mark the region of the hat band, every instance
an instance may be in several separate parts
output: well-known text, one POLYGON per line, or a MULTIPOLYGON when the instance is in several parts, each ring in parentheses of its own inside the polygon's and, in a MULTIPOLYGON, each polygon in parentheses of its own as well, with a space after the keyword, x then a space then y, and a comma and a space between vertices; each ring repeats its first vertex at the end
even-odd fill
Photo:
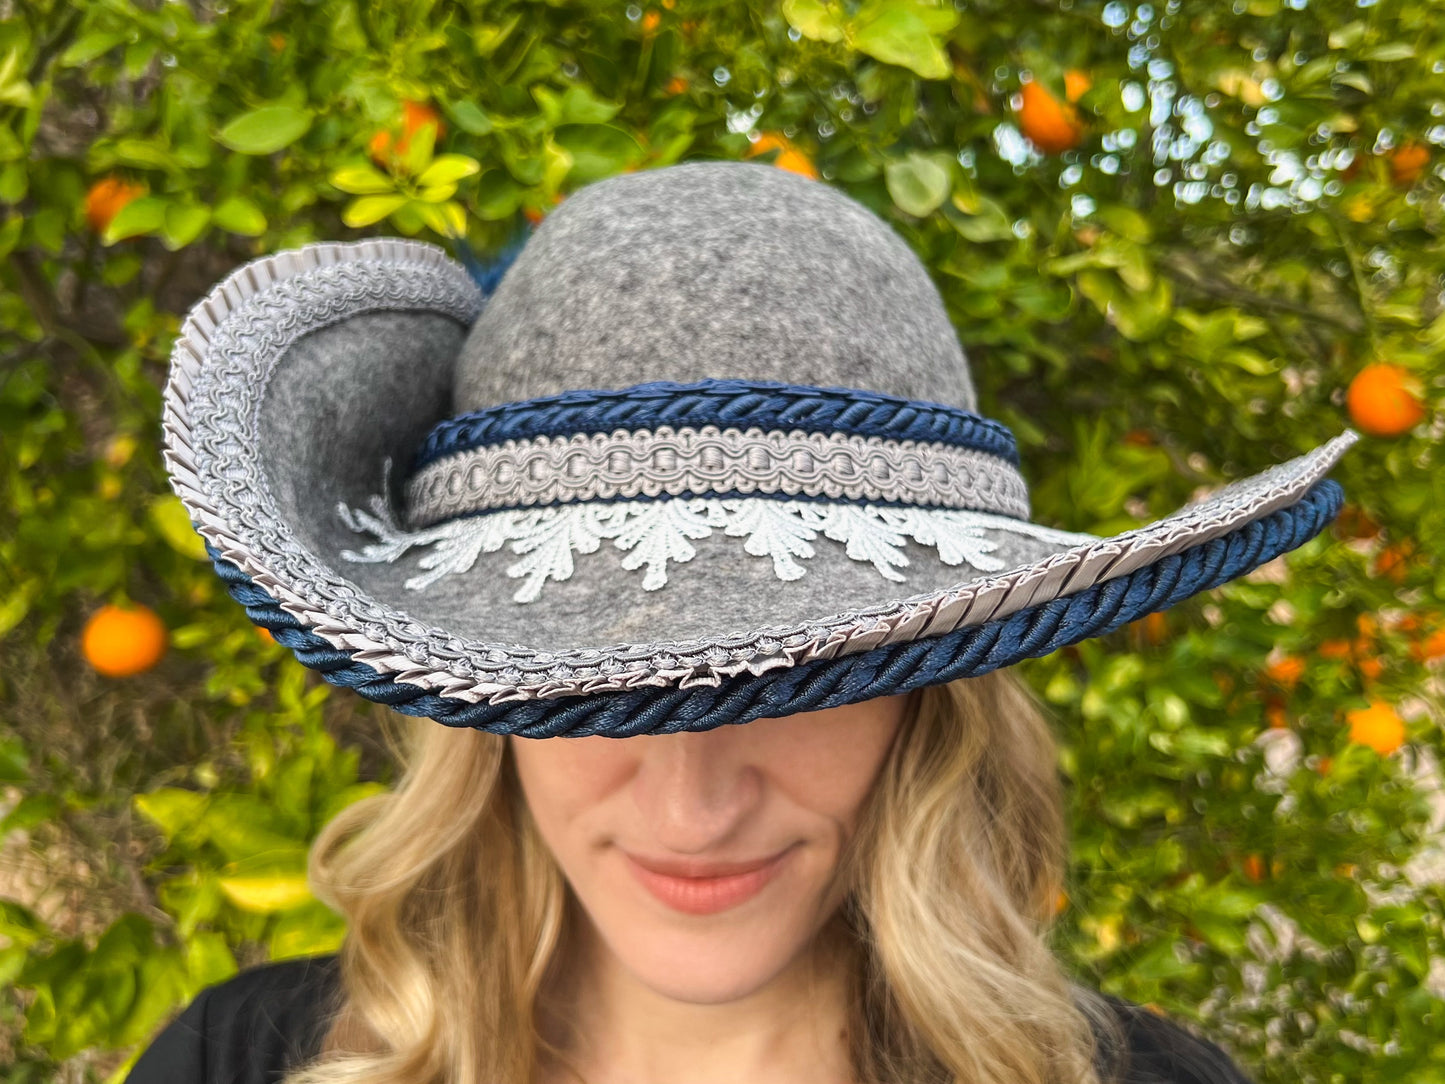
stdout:
POLYGON ((439 423, 430 431, 411 466, 414 472, 443 457, 504 441, 661 428, 754 427, 767 431, 838 433, 897 440, 936 442, 983 451, 1017 467, 1019 460, 1014 436, 1004 424, 960 408, 860 389, 792 384, 767 380, 706 379, 693 382, 655 381, 615 390, 577 390, 484 408, 439 423))
POLYGON ((571 502, 667 496, 738 496, 755 494, 982 511, 1022 519, 1029 517, 1028 491, 1022 476, 1005 460, 982 451, 938 442, 899 441, 841 433, 768 432, 756 427, 743 431, 709 425, 698 428, 644 430, 508 441, 455 454, 429 464, 413 475, 405 487, 406 519, 415 528, 474 513, 571 502))

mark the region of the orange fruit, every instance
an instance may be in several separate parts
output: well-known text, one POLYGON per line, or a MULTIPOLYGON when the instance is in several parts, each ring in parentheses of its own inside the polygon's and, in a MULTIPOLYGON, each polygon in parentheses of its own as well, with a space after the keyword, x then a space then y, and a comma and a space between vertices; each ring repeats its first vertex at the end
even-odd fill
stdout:
POLYGON ((1407 187, 1413 184, 1421 177, 1430 161, 1430 152, 1424 144, 1413 141, 1408 141, 1386 153, 1392 180, 1396 185, 1407 187))
POLYGON ((1350 740, 1370 747, 1383 756, 1393 752, 1403 743, 1405 736, 1405 725, 1396 712, 1387 704, 1381 701, 1372 701, 1367 707, 1346 713, 1350 740))
POLYGON ((669 95, 675 95, 680 94, 687 90, 689 83, 687 79, 681 76, 674 76, 665 86, 665 92, 669 95))
POLYGON ((1067 894, 1061 889, 1056 896, 1054 911, 1056 915, 1061 913, 1066 909, 1068 902, 1067 894))
POLYGON ((1304 660, 1296 656, 1285 655, 1277 661, 1267 666, 1263 672, 1265 677, 1276 684, 1288 689, 1292 688, 1297 685, 1306 668, 1304 660))
POLYGON ((1420 179, 1430 161, 1430 153, 1427 145, 1411 140, 1407 141, 1379 156, 1368 150, 1356 153, 1350 164, 1341 171, 1341 178, 1346 181, 1352 181, 1360 175, 1369 159, 1384 157, 1392 182, 1399 187, 1408 187, 1420 179))
POLYGON ((1245 857, 1243 865, 1246 876, 1252 881, 1257 883, 1265 879, 1267 873, 1263 858, 1258 854, 1251 853, 1245 857))
POLYGON ((814 179, 819 179, 819 174, 810 159, 793 145, 783 134, 775 132, 764 132, 751 145, 746 156, 750 158, 774 150, 780 151, 772 163, 778 167, 814 179))
POLYGON ((1131 623, 1130 627, 1140 642, 1152 646, 1157 646, 1167 641, 1169 629, 1167 615, 1162 612, 1153 612, 1131 623))
POLYGON ((1319 775, 1324 776, 1328 774, 1332 768, 1332 757, 1326 755, 1320 757, 1318 761, 1315 769, 1319 775))
POLYGON ((1396 583, 1402 583, 1406 577, 1409 565, 1414 552, 1414 545, 1406 539, 1386 546, 1380 550, 1375 559, 1375 574, 1386 576, 1396 583))
POLYGON ((147 193, 148 189, 142 184, 134 184, 112 174, 97 181, 90 186, 85 197, 84 211, 88 224, 97 233, 103 233, 115 216, 129 203, 147 193))
POLYGON ((1374 537, 1379 534, 1382 528, 1356 505, 1345 504, 1335 522, 1335 530, 1341 537, 1362 539, 1374 537))
POLYGON ((128 606, 104 605, 88 619, 81 633, 81 651, 88 663, 101 674, 112 677, 126 677, 149 670, 157 664, 167 651, 168 631, 156 613, 143 605, 128 606))
POLYGON ((1359 660, 1357 667, 1362 677, 1372 681, 1379 678, 1384 669, 1382 660, 1378 657, 1366 657, 1359 660))
POLYGON ((1411 656, 1418 661, 1425 662, 1445 658, 1445 626, 1412 644, 1411 649, 1411 656))
POLYGON ((1064 82, 1065 96, 1068 102, 1073 103, 1077 102, 1092 86, 1091 77, 1085 72, 1075 69, 1071 69, 1064 74, 1064 82))
POLYGON ((273 32, 268 38, 268 43, 273 51, 278 53, 284 50, 286 43, 286 39, 285 35, 279 32, 273 32))
POLYGON ((659 13, 655 11, 649 11, 642 17, 642 28, 645 35, 649 35, 655 32, 661 21, 661 17, 659 13))
POLYGON ((1022 104, 1016 115, 1020 130, 1040 152, 1056 154, 1076 147, 1083 139, 1084 129, 1077 110, 1070 102, 1060 102, 1038 79, 1023 85, 1021 89, 1022 104))
POLYGON ((407 100, 403 102, 401 130, 399 136, 394 136, 392 131, 384 129, 375 132, 368 146, 370 156, 376 164, 385 167, 393 158, 403 156, 408 150, 411 138, 425 126, 435 125, 435 139, 440 140, 445 131, 445 125, 436 109, 431 104, 407 100))
POLYGON ((1266 705, 1265 715, 1271 729, 1288 729, 1288 718, 1283 704, 1277 701, 1273 701, 1266 705))
POLYGON ((1353 378, 1347 390, 1346 403, 1350 418, 1360 429, 1373 436, 1393 437, 1407 432, 1423 420, 1425 411, 1420 393, 1418 377, 1399 366, 1384 362, 1368 364, 1353 378))

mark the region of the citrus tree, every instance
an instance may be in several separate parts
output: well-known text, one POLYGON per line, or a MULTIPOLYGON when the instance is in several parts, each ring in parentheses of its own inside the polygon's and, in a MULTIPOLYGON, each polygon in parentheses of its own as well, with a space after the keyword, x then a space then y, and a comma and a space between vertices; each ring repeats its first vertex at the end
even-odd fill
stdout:
POLYGON ((1039 520, 1104 535, 1158 518, 1205 489, 1305 451, 1351 424, 1365 436, 1335 471, 1351 503, 1326 535, 1245 578, 1115 634, 1023 665, 1058 720, 1076 847, 1054 937, 1080 979, 1202 1026, 1261 1081, 1445 1082, 1440 822, 1429 791, 1439 763, 1445 473, 1441 468, 1445 154, 1445 11, 1437 0, 1026 0, 631 4, 472 2, 17 0, 0 27, 0 612, 0 831, 0 1063, 7 1080, 118 1079, 148 1037, 196 990, 258 960, 331 950, 344 931, 305 885, 305 846, 332 813, 391 779, 382 712, 336 696, 249 623, 222 591, 159 465, 159 388, 180 315, 238 261, 312 241, 397 232, 445 244, 480 272, 580 184, 693 158, 753 158, 838 186, 885 217, 929 265, 967 350, 986 412, 1015 429, 1039 520))

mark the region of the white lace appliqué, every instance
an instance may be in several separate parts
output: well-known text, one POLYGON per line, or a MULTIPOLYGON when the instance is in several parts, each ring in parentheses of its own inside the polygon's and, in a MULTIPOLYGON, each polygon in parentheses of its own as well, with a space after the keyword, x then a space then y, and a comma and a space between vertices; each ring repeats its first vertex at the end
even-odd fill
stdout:
POLYGON ((910 563, 903 549, 906 538, 936 549, 940 560, 951 566, 965 563, 982 572, 999 572, 1007 563, 991 554, 999 546, 985 532, 1003 530, 1057 542, 1063 548, 1091 538, 991 514, 964 510, 786 500, 764 497, 726 498, 682 498, 613 502, 582 502, 479 514, 411 531, 401 525, 387 500, 373 495, 367 511, 340 504, 337 512, 351 530, 374 536, 379 541, 341 555, 348 561, 365 563, 394 562, 415 547, 433 547, 416 560, 421 573, 405 580, 405 588, 421 591, 447 575, 469 571, 481 555, 507 547, 521 558, 505 568, 508 576, 524 580, 512 598, 519 603, 535 601, 547 580, 566 581, 574 571, 573 554, 594 554, 609 539, 623 554, 620 565, 629 571, 645 567, 642 589, 653 591, 666 585, 668 561, 687 562, 696 554, 692 543, 720 528, 726 536, 744 538, 745 553, 771 558, 774 575, 785 582, 802 577, 818 533, 843 544, 848 558, 869 562, 887 581, 904 582, 900 569, 910 563))

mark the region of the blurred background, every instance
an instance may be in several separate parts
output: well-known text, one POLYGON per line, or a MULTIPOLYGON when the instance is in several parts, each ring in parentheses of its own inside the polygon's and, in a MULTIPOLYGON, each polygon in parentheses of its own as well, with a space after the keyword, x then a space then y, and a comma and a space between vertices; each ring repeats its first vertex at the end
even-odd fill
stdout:
POLYGON ((1440 769, 1445 613, 1445 367, 1445 4, 1434 0, 912 0, 624 3, 313 0, 0 0, 0 933, 0 1076, 9 1082, 118 1080, 145 1041, 197 990, 259 960, 334 950, 344 931, 305 884, 306 844, 337 809, 393 779, 384 712, 331 689, 251 625, 222 589, 160 467, 160 388, 181 315, 229 269, 251 258, 320 239, 416 235, 485 270, 576 187, 615 173, 701 158, 753 158, 839 187, 888 220, 930 267, 968 353, 986 413, 1014 428, 1039 521, 1104 535, 1137 526, 1214 487, 1310 449, 1350 425, 1364 436, 1336 470, 1349 504, 1323 536, 1244 579, 1104 638, 1021 666, 1058 721, 1075 844, 1069 890, 1059 898, 1055 945, 1080 980, 1199 1025, 1265 1082, 1445 1083, 1445 808, 1440 769))

